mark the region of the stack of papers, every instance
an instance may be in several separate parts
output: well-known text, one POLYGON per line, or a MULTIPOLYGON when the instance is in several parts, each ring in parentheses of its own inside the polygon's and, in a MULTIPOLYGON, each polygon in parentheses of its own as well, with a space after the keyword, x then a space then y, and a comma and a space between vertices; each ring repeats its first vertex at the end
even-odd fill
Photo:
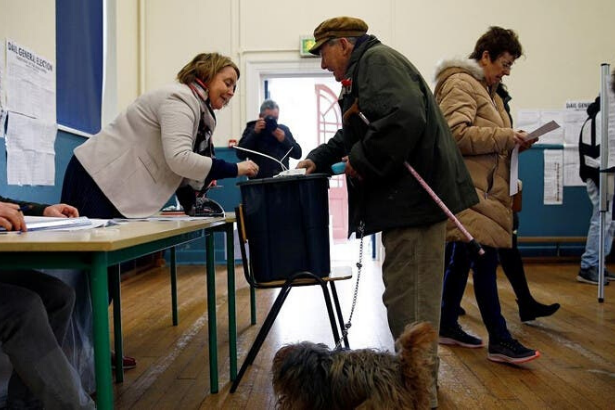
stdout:
POLYGON ((57 230, 74 228, 76 227, 91 226, 92 224, 87 217, 70 218, 58 217, 47 217, 25 216, 26 226, 28 231, 49 230, 57 230))
MULTIPOLYGON (((94 224, 86 217, 70 218, 54 217, 24 216, 28 232, 34 231, 51 230, 71 230, 89 228, 94 227, 94 224)), ((6 231, 5 228, 0 227, 0 231, 6 231)))

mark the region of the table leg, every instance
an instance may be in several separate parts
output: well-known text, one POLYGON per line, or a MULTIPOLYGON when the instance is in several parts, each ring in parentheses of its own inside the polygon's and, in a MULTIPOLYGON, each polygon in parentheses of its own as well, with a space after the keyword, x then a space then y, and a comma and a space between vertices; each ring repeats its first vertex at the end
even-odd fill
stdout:
POLYGON ((235 381, 237 374, 237 339, 236 316, 235 284, 234 237, 234 223, 230 222, 225 225, 226 229, 227 268, 228 317, 229 335, 229 351, 230 373, 230 380, 235 381))
POLYGON ((172 320, 173 326, 178 326, 178 319, 177 296, 177 279, 176 256, 176 247, 174 246, 170 248, 170 260, 171 266, 170 266, 172 301, 172 320))
POLYGON ((94 351, 97 393, 96 399, 98 409, 113 409, 113 397, 110 356, 110 344, 108 314, 108 288, 107 257, 106 253, 95 253, 93 256, 92 265, 90 271, 90 278, 93 315, 94 351))
POLYGON ((211 393, 217 393, 219 389, 218 378, 217 337, 216 310, 216 296, 215 273, 214 237, 213 232, 205 231, 206 247, 206 264, 207 286, 208 321, 209 343, 210 380, 210 387, 211 393))
POLYGON ((115 367, 116 383, 120 383, 123 382, 124 373, 123 362, 123 337, 121 311, 121 268, 119 264, 113 266, 109 269, 107 269, 108 275, 111 270, 110 284, 112 284, 113 302, 114 333, 115 367))

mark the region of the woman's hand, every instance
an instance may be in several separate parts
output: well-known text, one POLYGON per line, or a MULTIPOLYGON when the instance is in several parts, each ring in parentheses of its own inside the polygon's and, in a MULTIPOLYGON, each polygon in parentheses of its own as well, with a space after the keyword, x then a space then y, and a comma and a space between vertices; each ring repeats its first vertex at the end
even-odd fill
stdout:
POLYGON ((23 214, 20 209, 19 205, 11 203, 0 202, 0 227, 2 227, 8 231, 26 231, 26 226, 23 214))
POLYGON ((514 133, 513 138, 516 144, 523 145, 527 142, 526 141, 527 134, 525 131, 521 130, 514 130, 514 133))
POLYGON ((57 204, 46 207, 43 212, 43 215, 49 217, 69 217, 67 218, 79 217, 79 213, 76 207, 65 204, 57 204))
POLYGON ((537 137, 530 140, 527 140, 528 133, 522 130, 515 130, 514 138, 516 143, 519 145, 519 152, 522 152, 527 149, 531 148, 531 146, 537 141, 537 137))
POLYGON ((249 177, 253 177, 257 175, 258 174, 259 168, 257 164, 250 160, 248 160, 241 162, 237 163, 238 171, 238 176, 243 176, 245 175, 249 177))

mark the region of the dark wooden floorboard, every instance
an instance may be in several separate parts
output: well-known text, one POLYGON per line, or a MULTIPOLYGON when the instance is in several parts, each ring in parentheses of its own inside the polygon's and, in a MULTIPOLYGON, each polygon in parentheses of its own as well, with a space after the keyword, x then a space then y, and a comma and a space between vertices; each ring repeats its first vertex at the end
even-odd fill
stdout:
MULTIPOLYGON (((180 324, 176 328, 171 325, 170 289, 168 267, 156 268, 125 280, 122 284, 122 294, 125 353, 138 359, 138 368, 126 372, 124 383, 115 385, 115 405, 122 409, 274 409, 275 403, 271 383, 271 362, 276 351, 285 344, 303 340, 323 342, 331 346, 334 342, 319 288, 305 288, 293 290, 256 360, 244 377, 236 393, 230 395, 226 282, 226 271, 220 266, 217 276, 218 345, 220 393, 210 394, 205 274, 203 266, 180 266, 178 275, 180 324)), ((514 295, 504 275, 499 273, 498 285, 503 312, 512 334, 526 345, 541 350, 542 358, 518 367, 492 363, 486 359, 487 350, 440 346, 439 400, 441 409, 527 409, 542 408, 565 409, 615 409, 615 284, 605 287, 605 303, 597 302, 597 287, 576 282, 578 263, 533 263, 525 263, 531 289, 536 298, 545 303, 559 302, 563 307, 553 316, 524 324, 520 322, 514 295)), ((386 313, 381 298, 383 288, 380 263, 369 261, 365 265, 349 339, 353 348, 369 347, 392 350, 393 344, 386 321, 386 313)), ((257 290, 258 325, 250 326, 249 291, 240 266, 237 266, 237 314, 239 368, 243 361, 277 292, 273 290, 257 290)), ((459 320, 464 328, 485 339, 487 334, 479 315, 470 279, 463 302, 467 315, 459 320)), ((354 280, 337 284, 344 315, 348 315, 352 301, 354 280)))

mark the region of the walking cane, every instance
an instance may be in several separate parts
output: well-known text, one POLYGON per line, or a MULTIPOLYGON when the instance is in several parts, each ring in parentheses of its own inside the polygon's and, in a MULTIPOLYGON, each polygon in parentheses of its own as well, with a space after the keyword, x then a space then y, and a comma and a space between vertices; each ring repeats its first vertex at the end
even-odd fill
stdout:
MULTIPOLYGON (((481 246, 465 228, 461 223, 431 188, 411 165, 406 161, 404 161, 404 165, 446 215, 451 220, 467 239, 471 251, 479 255, 483 255, 485 253, 481 246)), ((359 109, 356 100, 353 105, 343 114, 344 123, 351 115, 357 114, 366 125, 370 125, 370 121, 365 116, 359 109)))

